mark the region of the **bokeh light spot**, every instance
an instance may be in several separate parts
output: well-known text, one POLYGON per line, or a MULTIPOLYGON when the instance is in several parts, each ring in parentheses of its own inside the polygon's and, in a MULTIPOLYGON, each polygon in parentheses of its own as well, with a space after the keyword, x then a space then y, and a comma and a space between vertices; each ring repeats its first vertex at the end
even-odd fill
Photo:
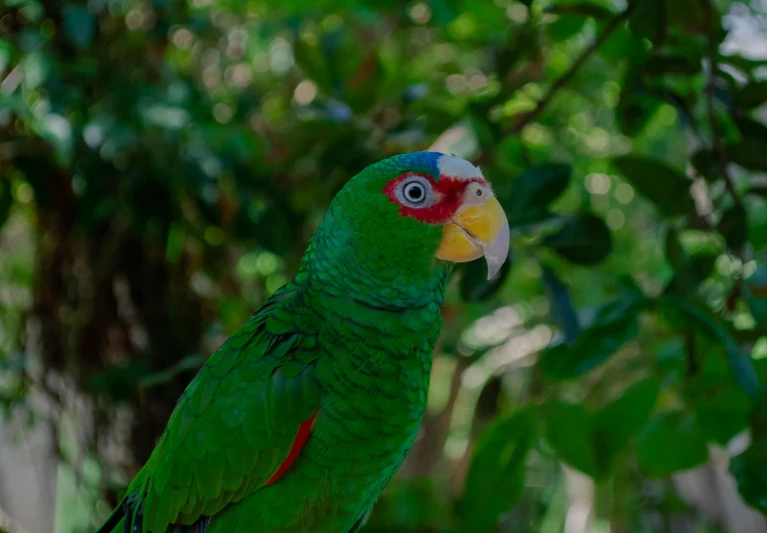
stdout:
POLYGON ((210 225, 206 228, 205 233, 205 239, 210 245, 215 246, 220 246, 224 241, 224 234, 220 227, 210 225))
POLYGON ((410 16, 413 21, 419 24, 424 24, 428 23, 431 17, 431 10, 426 4, 422 3, 416 3, 410 10, 410 16))
POLYGON ((634 195, 634 191, 632 186, 626 183, 621 183, 617 185, 614 195, 617 201, 623 204, 628 204, 633 199, 634 195))
POLYGON ((317 87, 311 80, 302 80, 296 87, 294 94, 294 99, 297 104, 302 105, 307 105, 313 101, 317 94, 317 87))
POLYGON ((606 218, 606 223, 609 228, 613 230, 617 230, 623 227, 625 222, 625 215, 621 210, 617 209, 612 209, 607 212, 606 218))

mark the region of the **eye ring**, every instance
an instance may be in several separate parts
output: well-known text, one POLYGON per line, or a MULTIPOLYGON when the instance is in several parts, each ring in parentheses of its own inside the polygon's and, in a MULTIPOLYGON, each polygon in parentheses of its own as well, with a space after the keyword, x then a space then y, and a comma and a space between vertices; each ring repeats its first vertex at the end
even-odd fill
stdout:
POLYGON ((408 207, 419 208, 427 206, 432 204, 434 199, 434 194, 430 183, 424 176, 412 176, 401 183, 397 190, 396 194, 400 203, 408 207))
POLYGON ((403 194, 406 200, 415 205, 420 205, 425 201, 426 197, 426 191, 423 185, 417 181, 413 181, 406 184, 403 188, 403 194))

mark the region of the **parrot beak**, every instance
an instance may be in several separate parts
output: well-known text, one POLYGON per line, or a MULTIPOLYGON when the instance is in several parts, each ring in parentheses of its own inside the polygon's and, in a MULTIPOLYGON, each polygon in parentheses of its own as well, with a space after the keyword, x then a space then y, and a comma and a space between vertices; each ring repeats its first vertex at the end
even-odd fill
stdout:
POLYGON ((508 256, 510 237, 509 225, 505 214, 501 206, 495 197, 491 196, 488 200, 479 205, 468 205, 459 209, 450 221, 444 227, 443 234, 437 257, 444 260, 456 262, 467 262, 484 256, 488 266, 488 279, 492 279, 498 273, 508 256))

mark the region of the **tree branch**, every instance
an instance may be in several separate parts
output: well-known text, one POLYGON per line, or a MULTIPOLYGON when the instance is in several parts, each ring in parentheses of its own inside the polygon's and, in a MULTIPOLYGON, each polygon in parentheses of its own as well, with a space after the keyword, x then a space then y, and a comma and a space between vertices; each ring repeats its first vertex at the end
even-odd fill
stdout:
POLYGON ((607 40, 612 34, 623 22, 627 20, 633 6, 633 1, 628 8, 613 18, 595 39, 581 54, 573 63, 568 70, 550 86, 543 98, 536 104, 535 108, 526 114, 517 122, 511 128, 510 133, 514 134, 518 133, 525 127, 536 120, 543 112, 551 102, 555 95, 570 82, 584 64, 607 40))

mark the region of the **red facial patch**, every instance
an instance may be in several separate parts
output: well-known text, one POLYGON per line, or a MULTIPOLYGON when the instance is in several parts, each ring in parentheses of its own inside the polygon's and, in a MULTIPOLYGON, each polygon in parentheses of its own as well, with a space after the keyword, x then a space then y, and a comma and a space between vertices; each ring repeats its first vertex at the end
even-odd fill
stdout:
POLYGON ((473 182, 486 183, 481 177, 464 179, 443 175, 441 175, 436 183, 427 175, 411 172, 407 172, 388 182, 383 191, 391 201, 398 205, 400 214, 431 224, 441 224, 449 221, 461 205, 463 194, 467 186, 473 182), (403 205, 397 196, 396 191, 401 182, 412 176, 421 176, 427 179, 432 188, 436 202, 432 205, 420 208, 403 205))

